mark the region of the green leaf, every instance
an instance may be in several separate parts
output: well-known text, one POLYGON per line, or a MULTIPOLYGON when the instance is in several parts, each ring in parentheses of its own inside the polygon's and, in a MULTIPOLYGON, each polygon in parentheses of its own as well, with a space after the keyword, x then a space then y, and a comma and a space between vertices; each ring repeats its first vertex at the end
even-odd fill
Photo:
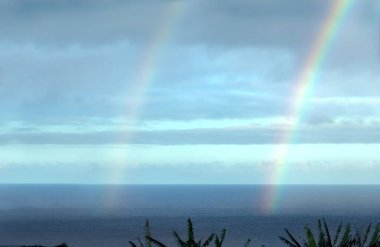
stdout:
POLYGON ((173 235, 176 241, 178 246, 181 247, 186 247, 187 245, 187 243, 181 239, 176 231, 173 231, 173 235))
POLYGON ((193 226, 190 218, 188 218, 188 242, 187 240, 188 246, 194 245, 192 244, 195 243, 194 238, 193 226))
POLYGON ((222 229, 220 236, 220 245, 222 245, 225 238, 226 233, 226 229, 222 229))
POLYGON ((325 234, 322 228, 321 220, 318 220, 319 237, 318 244, 319 247, 326 247, 326 242, 327 242, 325 238, 325 234))
MULTIPOLYGON (((150 230, 150 226, 148 218, 145 223, 145 236, 151 237, 150 230)), ((151 247, 151 242, 146 240, 148 239, 146 238, 145 237, 146 242, 145 240, 145 246, 147 247, 151 247)))
POLYGON ((301 245, 289 231, 287 228, 284 228, 285 231, 290 240, 288 240, 288 241, 297 247, 302 247, 301 245))
POLYGON ((150 242, 159 247, 167 247, 166 245, 155 239, 151 237, 147 236, 146 235, 146 239, 150 242))
POLYGON ((373 225, 369 224, 366 230, 363 241, 363 246, 364 246, 368 239, 368 238, 371 228, 371 226, 373 225))
POLYGON ((310 228, 308 227, 310 226, 305 226, 306 236, 307 238, 307 242, 309 247, 317 247, 317 245, 313 234, 310 228))
POLYGON ((339 236, 341 232, 342 224, 340 224, 337 229, 334 239, 333 247, 335 246, 338 240, 339 236))
POLYGON ((212 241, 215 235, 214 233, 212 234, 211 234, 203 244, 202 247, 207 247, 212 241))
POLYGON ((374 233, 373 234, 369 245, 370 247, 377 246, 378 246, 380 229, 380 225, 378 223, 375 227, 374 233))
POLYGON ((137 246, 134 242, 130 241, 129 242, 130 246, 133 247, 137 247, 137 246))
POLYGON ((329 229, 326 222, 324 218, 323 217, 323 222, 325 231, 327 238, 327 247, 333 247, 333 242, 332 244, 331 236, 329 230, 329 229))
POLYGON ((345 245, 349 244, 350 240, 350 236, 351 228, 350 224, 347 224, 345 230, 345 231, 342 238, 341 242, 339 246, 342 247, 347 246, 345 245))
POLYGON ((280 237, 279 236, 280 240, 290 247, 296 247, 298 246, 294 244, 287 239, 281 236, 280 237))

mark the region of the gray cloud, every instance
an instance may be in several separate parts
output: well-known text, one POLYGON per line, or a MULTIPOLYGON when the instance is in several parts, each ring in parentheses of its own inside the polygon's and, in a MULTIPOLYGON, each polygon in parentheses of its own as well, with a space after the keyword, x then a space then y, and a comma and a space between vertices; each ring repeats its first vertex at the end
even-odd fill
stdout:
POLYGON ((95 45, 119 41, 129 39, 144 39, 149 38, 155 27, 150 18, 157 19, 161 18, 161 6, 155 1, 146 1, 142 4, 138 2, 130 1, 89 1, 85 0, 73 1, 55 1, 37 0, 35 1, 2 1, 1 12, 1 21, 4 41, 22 43, 34 43, 40 45, 57 46, 80 45, 95 45), (149 10, 149 14, 141 16, 145 11, 146 6, 149 10))
MULTIPOLYGON (((142 98, 143 106, 138 117, 142 122, 152 120, 242 119, 285 117, 294 99, 295 80, 304 67, 304 61, 323 22, 331 1, 323 0, 301 1, 295 0, 213 1, 117 1, 54 1, 37 0, 29 1, 0 1, 0 122, 17 121, 38 124, 68 123, 101 119, 106 123, 116 118, 128 117, 131 107, 142 98), (161 23, 165 20, 168 9, 173 4, 183 4, 183 10, 178 19, 178 25, 160 51, 156 64, 144 72, 144 53, 153 41, 161 23), (152 80, 143 95, 134 95, 133 87, 137 84, 136 79, 143 73, 152 73, 152 80)), ((322 67, 317 72, 318 79, 311 97, 377 97, 379 89, 378 50, 378 5, 375 0, 364 0, 355 4, 338 32, 322 67)), ((328 104, 307 103, 308 112, 304 117, 297 143, 322 142, 377 142, 377 129, 373 126, 367 129, 357 126, 325 128, 325 125, 333 125, 337 118, 375 117, 379 112, 377 105, 355 104, 343 105, 334 103, 328 104)), ((183 131, 137 132, 135 143, 269 143, 278 141, 281 132, 277 129, 223 130, 196 129, 183 131)), ((1 137, 3 143, 17 142, 34 143, 110 143, 123 133, 111 132, 74 134, 66 133, 34 133, 19 134, 7 133, 1 137)))
MULTIPOLYGON (((27 1, 17 0, 15 1, 1 1, 1 7, 2 39, 12 42, 44 44, 49 45, 94 45, 129 40, 136 42, 149 41, 160 23, 165 17, 165 11, 175 2, 182 4, 184 8, 179 20, 179 26, 175 34, 175 40, 188 44, 207 44, 211 46, 284 46, 299 50, 301 46, 309 49, 316 32, 324 19, 331 2, 326 0, 316 0, 299 2, 295 0, 283 1, 265 1, 261 0, 249 1, 244 0, 231 2, 226 0, 196 1, 147 0, 143 1, 90 1, 86 0, 72 1, 49 1, 45 0, 27 1)), ((350 28, 346 30, 345 36, 358 38, 358 34, 367 34, 368 29, 374 28, 371 24, 380 16, 375 9, 380 9, 375 0, 364 0, 355 5, 349 20, 350 28)), ((353 44, 352 39, 345 44, 353 44)), ((377 42, 368 40, 365 42, 377 42)))
MULTIPOLYGON (((265 1, 261 0, 249 1, 244 0, 231 2, 226 0, 196 1, 147 0, 143 1, 90 1, 86 0, 72 1, 55 1, 39 0, 27 1, 18 0, 14 1, 0 1, 0 28, 2 33, 1 42, 19 44, 32 44, 38 47, 70 47, 74 46, 85 47, 112 46, 121 42, 126 42, 145 50, 147 45, 155 41, 155 36, 160 27, 167 17, 167 12, 174 3, 184 6, 178 19, 177 28, 172 30, 170 44, 188 47, 197 46, 203 46, 215 49, 231 50, 242 47, 277 48, 288 50, 295 55, 297 64, 305 63, 305 58, 313 46, 320 29, 326 18, 331 2, 326 0, 299 1, 295 0, 283 1, 265 1)), ((343 65, 358 66, 366 68, 376 66, 378 62, 378 34, 379 6, 376 0, 364 0, 354 4, 349 11, 341 29, 337 30, 327 59, 330 66, 339 67, 343 65)))
POLYGON ((258 126, 235 128, 224 128, 216 129, 206 128, 179 130, 113 131, 103 131, 78 133, 56 132, 31 132, 5 133, 0 135, 0 144, 62 144, 77 145, 88 144, 92 145, 115 144, 144 144, 167 145, 206 144, 268 144, 279 143, 283 138, 284 134, 291 133, 291 141, 296 144, 315 143, 380 143, 380 128, 376 125, 355 125, 346 123, 346 125, 325 125, 314 127, 303 127, 295 130, 285 127, 262 127, 258 126))

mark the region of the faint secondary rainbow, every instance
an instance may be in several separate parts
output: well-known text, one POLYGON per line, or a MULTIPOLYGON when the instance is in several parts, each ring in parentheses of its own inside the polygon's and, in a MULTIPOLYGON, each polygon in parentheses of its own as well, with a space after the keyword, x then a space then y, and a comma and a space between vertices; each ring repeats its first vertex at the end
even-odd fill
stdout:
MULTIPOLYGON (((186 4, 184 1, 170 1, 163 11, 161 20, 150 19, 152 25, 156 25, 157 21, 161 21, 159 22, 156 29, 153 34, 148 46, 144 50, 140 64, 136 73, 134 80, 126 98, 126 113, 128 125, 133 127, 138 121, 144 104, 146 91, 154 80, 157 72, 159 69, 161 60, 166 46, 170 41, 175 33, 181 16, 185 10, 186 4)), ((124 147, 116 151, 112 154, 116 162, 109 167, 108 183, 115 184, 122 183, 125 178, 124 169, 128 162, 128 154, 124 147)), ((133 130, 127 130, 120 138, 122 144, 128 144, 133 136, 133 130)), ((115 202, 115 193, 109 191, 107 201, 110 206, 115 202)))
POLYGON ((296 80, 294 93, 292 98, 294 99, 291 104, 287 115, 291 121, 288 127, 284 129, 283 133, 278 143, 278 145, 274 154, 273 171, 269 180, 270 185, 265 193, 264 206, 265 213, 273 213, 278 203, 279 197, 280 181, 286 167, 290 145, 293 140, 303 116, 305 114, 306 100, 310 95, 318 79, 319 73, 323 64, 327 57, 337 34, 343 24, 345 19, 355 0, 333 0, 326 18, 322 24, 319 32, 312 46, 311 50, 303 67, 296 80))
MULTIPOLYGON (((183 14, 185 7, 184 1, 171 1, 163 14, 163 20, 159 25, 153 36, 151 43, 146 49, 144 53, 132 87, 129 94, 133 100, 128 104, 128 108, 127 110, 129 121, 134 122, 138 120, 144 103, 146 90, 155 78, 156 73, 159 69, 159 65, 166 46, 170 41, 174 35, 181 16, 183 14)), ((153 18, 151 21, 154 22, 153 18)))

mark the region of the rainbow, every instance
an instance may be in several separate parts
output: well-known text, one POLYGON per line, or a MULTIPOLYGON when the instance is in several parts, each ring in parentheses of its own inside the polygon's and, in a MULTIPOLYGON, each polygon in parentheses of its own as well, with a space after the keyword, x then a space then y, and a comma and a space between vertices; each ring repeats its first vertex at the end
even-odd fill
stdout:
MULTIPOLYGON (((146 91, 149 86, 154 80, 167 45, 172 39, 177 29, 181 15, 183 15, 186 3, 183 1, 170 1, 163 11, 162 15, 163 19, 155 30, 148 46, 144 48, 144 53, 141 57, 137 72, 136 71, 134 82, 129 90, 127 98, 128 102, 126 108, 126 114, 129 125, 135 125, 138 121, 144 104, 146 91)), ((128 162, 127 152, 124 147, 120 149, 111 155, 115 158, 115 163, 110 165, 109 173, 107 178, 108 184, 122 184, 125 176, 124 169, 128 162)), ((110 207, 115 202, 116 196, 114 188, 108 192, 106 202, 110 207)), ((122 142, 128 144, 133 135, 133 131, 125 131, 124 135, 119 138, 122 138, 122 142)), ((154 25, 156 20, 151 19, 154 25)))
POLYGON ((185 3, 182 1, 171 1, 163 14, 164 20, 162 21, 154 34, 150 44, 145 50, 138 70, 136 74, 135 82, 130 90, 130 94, 129 95, 133 97, 133 103, 128 104, 128 119, 133 122, 137 121, 140 115, 140 113, 143 107, 145 96, 145 92, 154 79, 157 71, 159 70, 159 64, 164 53, 163 51, 174 35, 179 23, 179 19, 185 8, 185 3))
POLYGON ((324 21, 314 42, 305 64, 302 69, 295 83, 295 88, 292 102, 289 108, 287 116, 292 121, 283 132, 275 151, 274 155, 273 168, 274 171, 269 179, 268 191, 265 191, 264 206, 265 213, 269 214, 273 213, 278 203, 281 178, 285 171, 290 145, 294 139, 296 132, 305 113, 305 102, 313 90, 318 79, 319 72, 327 57, 337 35, 355 1, 356 0, 332 0, 327 17, 324 21))

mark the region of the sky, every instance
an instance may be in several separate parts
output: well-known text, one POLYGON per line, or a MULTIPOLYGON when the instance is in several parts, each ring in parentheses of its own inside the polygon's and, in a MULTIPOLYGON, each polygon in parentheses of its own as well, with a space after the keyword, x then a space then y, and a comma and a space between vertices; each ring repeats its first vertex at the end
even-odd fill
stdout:
POLYGON ((380 0, 353 0, 330 41, 320 65, 314 72, 315 80, 308 93, 302 99, 302 109, 295 115, 289 114, 296 97, 298 78, 303 71, 335 0, 142 0, 136 1, 108 0, 2 0, 0 7, 0 183, 78 183, 189 184, 378 184, 380 168, 380 47, 379 42, 380 0), (275 165, 279 149, 284 148, 288 151, 282 156, 281 169, 275 165), (285 133, 293 133, 286 141, 281 138, 285 133))

